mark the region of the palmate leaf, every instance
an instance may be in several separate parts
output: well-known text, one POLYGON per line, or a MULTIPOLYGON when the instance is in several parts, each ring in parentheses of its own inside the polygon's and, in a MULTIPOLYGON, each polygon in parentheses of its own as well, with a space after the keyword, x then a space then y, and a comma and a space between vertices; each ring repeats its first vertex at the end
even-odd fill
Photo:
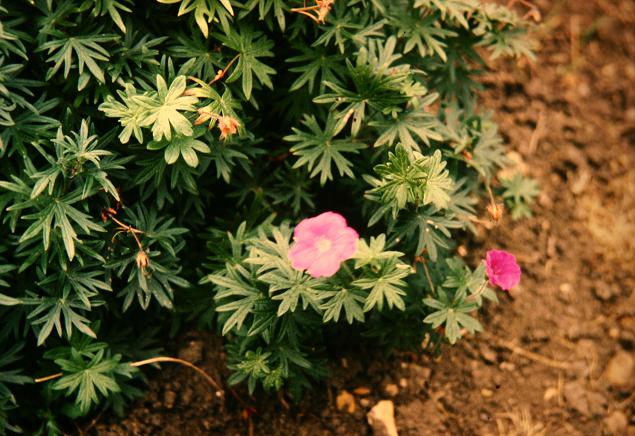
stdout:
POLYGON ((404 65, 392 67, 391 65, 400 58, 401 54, 395 54, 396 38, 391 37, 383 44, 369 42, 367 47, 363 47, 359 50, 355 66, 346 59, 347 77, 352 84, 352 88, 327 81, 323 84, 333 92, 317 96, 313 101, 320 104, 331 103, 331 111, 337 111, 336 120, 345 124, 351 121, 351 135, 357 136, 366 117, 375 112, 384 113, 399 110, 401 106, 410 100, 404 88, 407 82, 410 67, 404 65))
POLYGON ((120 388, 115 378, 115 373, 120 363, 121 355, 110 357, 104 354, 104 349, 99 350, 88 361, 73 348, 70 359, 56 359, 55 362, 65 374, 53 384, 53 390, 66 390, 66 394, 70 395, 76 392, 76 401, 82 413, 86 413, 90 408, 92 404, 97 404, 99 400, 98 392, 107 397, 109 394, 119 392, 120 388))
POLYGON ((415 0, 414 7, 424 9, 436 9, 441 12, 441 17, 443 20, 448 19, 455 21, 463 27, 467 29, 469 28, 468 17, 472 14, 477 11, 481 4, 478 0, 415 0))
POLYGON ((268 361, 271 355, 271 352, 264 352, 260 347, 254 351, 249 350, 245 354, 241 356, 240 363, 232 364, 228 366, 235 371, 228 379, 228 382, 231 386, 237 384, 247 379, 248 389, 251 395, 254 391, 258 380, 266 375, 270 374, 271 370, 268 361))
MULTIPOLYGON (((146 254, 148 263, 145 267, 139 267, 136 261, 139 250, 127 251, 119 258, 113 260, 106 265, 107 269, 112 269, 120 277, 126 277, 128 284, 117 293, 117 297, 123 297, 122 310, 128 311, 136 296, 139 305, 143 310, 147 310, 153 298, 161 307, 168 309, 174 309, 174 287, 185 288, 189 286, 189 282, 180 276, 181 267, 175 264, 174 256, 164 255, 159 251, 151 249, 152 243, 147 243, 144 253, 146 254)), ((175 245, 175 251, 180 251, 184 244, 183 240, 181 243, 175 245)))
POLYGON ((180 16, 189 13, 193 11, 195 20, 202 33, 207 39, 209 32, 209 23, 220 20, 222 26, 225 31, 229 31, 231 18, 234 14, 230 0, 156 0, 160 3, 169 4, 180 3, 178 15, 180 16))
POLYGON ((119 140, 124 144, 128 143, 133 133, 138 143, 143 143, 143 135, 142 128, 147 126, 146 121, 148 113, 147 107, 152 105, 152 99, 150 96, 138 93, 134 85, 128 83, 124 85, 124 90, 116 91, 124 103, 119 102, 113 95, 108 95, 103 103, 99 106, 99 110, 105 113, 107 117, 118 118, 120 124, 124 127, 119 136, 119 140))
POLYGON ((133 12, 127 5, 134 3, 130 0, 85 0, 83 5, 79 8, 84 9, 92 8, 92 15, 96 17, 103 16, 108 14, 112 20, 122 32, 126 33, 126 27, 121 16, 120 12, 133 12))
POLYGON ((152 126, 153 139, 158 142, 163 138, 170 140, 172 139, 172 128, 176 134, 186 136, 192 136, 193 132, 191 123, 181 112, 186 112, 195 111, 194 104, 199 101, 196 97, 184 95, 186 87, 186 80, 185 76, 177 76, 172 82, 168 88, 164 78, 160 75, 156 75, 156 80, 157 92, 155 97, 151 99, 142 99, 138 100, 141 106, 145 108, 147 112, 146 116, 138 122, 144 126, 152 126))
MULTIPOLYGON (((99 147, 96 135, 89 135, 89 128, 87 120, 82 120, 79 132, 72 132, 72 135, 64 135, 61 126, 58 130, 56 138, 51 140, 55 147, 55 157, 51 156, 41 147, 35 145, 36 149, 52 164, 45 170, 34 173, 30 177, 36 181, 31 194, 31 199, 38 197, 43 191, 48 190, 48 196, 54 195, 55 183, 58 178, 82 180, 83 184, 83 199, 96 193, 93 188, 95 181, 103 189, 119 201, 119 194, 113 184, 108 177, 106 172, 102 170, 102 157, 112 156, 111 152, 99 147)), ((103 166, 109 170, 124 169, 121 165, 111 159, 106 159, 103 166)))
POLYGON ((65 286, 59 296, 50 296, 42 297, 31 292, 27 292, 28 297, 22 299, 21 304, 36 307, 29 313, 28 317, 32 325, 39 329, 37 340, 38 346, 43 344, 55 328, 58 335, 61 337, 64 331, 69 339, 72 335, 74 328, 82 333, 94 338, 96 337, 95 332, 89 326, 90 321, 84 316, 79 314, 76 310, 86 310, 91 308, 85 306, 81 299, 71 294, 71 286, 65 286))
POLYGON ((232 28, 230 32, 226 35, 219 35, 218 38, 224 45, 238 52, 238 61, 231 75, 227 78, 226 82, 230 83, 242 78, 242 89, 245 96, 249 101, 251 97, 253 86, 253 76, 255 76, 261 84, 273 90, 273 85, 270 76, 276 74, 276 70, 265 64, 258 59, 264 57, 273 57, 273 42, 260 32, 255 32, 246 27, 240 27, 238 31, 232 28))
POLYGON ((411 274, 411 270, 406 264, 391 268, 387 268, 389 272, 379 274, 377 277, 372 277, 355 280, 352 284, 362 289, 370 291, 364 304, 364 313, 376 308, 381 311, 383 309, 384 301, 387 303, 389 310, 395 307, 400 310, 405 310, 405 303, 402 297, 407 294, 403 288, 407 285, 403 279, 411 274))
POLYGON ((371 218, 369 225, 376 223, 384 214, 391 210, 393 219, 397 217, 399 211, 403 209, 408 205, 423 206, 431 204, 440 209, 445 209, 449 207, 451 200, 451 195, 455 188, 453 180, 450 176, 440 150, 436 150, 431 156, 425 156, 417 152, 408 152, 403 146, 398 145, 394 153, 390 152, 386 163, 375 166, 375 170, 381 179, 366 177, 373 187, 366 194, 367 198, 383 204, 371 218))
POLYGON ((540 192, 538 184, 535 180, 524 176, 520 173, 516 173, 510 178, 501 180, 503 191, 502 195, 507 205, 511 210, 511 215, 513 219, 517 219, 525 217, 531 217, 532 215, 530 207, 540 192))
MULTIPOLYGON (((62 197, 41 196, 35 199, 30 199, 21 203, 17 203, 7 208, 8 211, 18 211, 31 207, 36 207, 38 211, 30 214, 24 215, 22 219, 34 221, 21 235, 19 242, 23 243, 41 234, 43 249, 48 250, 51 239, 51 234, 54 229, 59 229, 68 259, 72 261, 75 256, 75 243, 79 241, 78 230, 89 235, 91 231, 100 232, 105 231, 101 225, 91 220, 91 216, 71 206, 84 198, 81 190, 77 189, 62 197)), ((1 182, 0 186, 9 189, 18 189, 17 183, 1 182)), ((27 194, 30 198, 31 192, 27 194)))
POLYGON ((447 211, 440 211, 434 207, 422 207, 415 211, 410 211, 400 218, 395 227, 395 231, 398 237, 405 241, 410 241, 414 242, 414 253, 421 253, 426 252, 432 261, 436 261, 440 250, 449 248, 449 243, 452 235, 451 231, 457 229, 464 229, 468 226, 468 222, 458 218, 453 212, 447 211))
POLYGON ((343 55, 346 51, 347 43, 353 43, 354 46, 359 47, 365 46, 370 39, 384 36, 382 30, 386 21, 382 20, 373 23, 367 11, 361 13, 353 12, 348 8, 336 9, 329 14, 326 24, 321 26, 322 30, 319 36, 312 45, 317 46, 321 45, 328 46, 332 43, 336 45, 343 55), (353 15, 357 15, 356 19, 353 19, 353 15), (342 14, 341 11, 347 11, 342 14))
MULTIPOLYGON (((51 35, 54 39, 43 44, 38 49, 38 51, 47 51, 51 56, 46 60, 55 64, 49 68, 45 79, 48 80, 55 75, 62 65, 64 65, 64 78, 68 78, 70 71, 74 64, 74 57, 76 58, 78 73, 83 76, 85 67, 98 80, 103 83, 105 82, 104 71, 98 62, 102 61, 104 62, 109 60, 109 54, 108 50, 102 47, 101 43, 116 41, 120 37, 112 34, 95 34, 76 36, 68 36, 63 33, 55 30, 51 35)), ((85 81, 80 78, 78 86, 80 90, 84 87, 82 85, 85 81)))
POLYGON ((310 93, 313 92, 315 83, 319 76, 319 89, 322 93, 325 87, 324 82, 338 83, 340 79, 345 73, 345 69, 342 64, 343 57, 337 54, 333 55, 320 48, 313 48, 301 46, 297 48, 304 54, 287 58, 284 62, 301 64, 298 66, 289 68, 289 71, 296 73, 301 73, 291 85, 289 90, 294 91, 303 88, 306 84, 310 93))
POLYGON ((391 8, 390 23, 396 27, 405 40, 405 45, 403 50, 404 54, 408 53, 416 48, 419 56, 424 57, 432 56, 436 54, 443 62, 447 62, 447 55, 446 51, 447 45, 445 42, 445 38, 456 36, 456 32, 437 25, 438 16, 435 14, 422 15, 417 9, 403 8, 391 8))
POLYGON ((432 113, 426 112, 422 107, 390 118, 386 118, 379 120, 372 121, 368 124, 377 128, 380 134, 373 146, 392 145, 396 142, 398 142, 407 149, 411 150, 420 151, 420 147, 418 142, 413 135, 419 138, 424 144, 429 146, 431 140, 438 141, 444 140, 440 130, 440 124, 438 120, 432 113))
POLYGON ((444 332, 445 336, 451 344, 455 344, 458 339, 462 337, 461 328, 465 328, 469 333, 479 332, 483 330, 482 325, 474 318, 468 314, 478 309, 477 304, 468 301, 462 298, 450 300, 443 290, 438 290, 438 298, 427 297, 423 300, 424 304, 436 310, 427 316, 422 322, 429 324, 435 329, 442 325, 444 326, 444 332))
POLYGON ((286 0, 249 0, 243 7, 242 5, 243 10, 239 15, 239 19, 241 19, 247 15, 257 7, 258 7, 259 16, 259 20, 264 20, 270 12, 272 12, 278 23, 280 30, 284 32, 285 30, 285 14, 289 9, 286 0))
POLYGON ((180 155, 189 167, 196 168, 200 162, 196 152, 205 153, 210 153, 210 149, 208 145, 203 142, 192 137, 180 136, 176 136, 169 141, 152 141, 147 145, 148 150, 156 150, 165 149, 164 153, 164 157, 167 164, 170 165, 174 164, 179 158, 180 155))
POLYGON ((323 322, 326 323, 331 321, 338 322, 343 309, 348 324, 351 324, 355 321, 364 322, 364 312, 362 304, 365 302, 366 298, 362 291, 354 288, 349 289, 343 288, 339 290, 329 291, 325 291, 326 298, 320 308, 324 310, 323 317, 323 322))
POLYGON ((360 239, 358 243, 358 247, 353 258, 355 261, 355 270, 367 265, 379 265, 384 262, 389 261, 394 261, 405 254, 398 251, 385 251, 386 239, 386 234, 381 234, 376 237, 371 237, 368 244, 364 239, 360 239))
POLYGON ((215 300, 219 301, 219 306, 215 307, 217 312, 230 312, 229 317, 225 320, 223 325, 222 334, 225 335, 235 328, 240 329, 243 325, 248 315, 254 313, 258 304, 263 298, 262 292, 251 283, 251 274, 243 267, 239 265, 233 265, 226 264, 226 275, 214 274, 206 276, 206 280, 216 285, 219 290, 215 296, 215 300))
POLYGON ((342 122, 337 122, 330 112, 323 131, 314 115, 306 115, 302 123, 310 131, 306 132, 296 128, 292 128, 294 134, 283 137, 285 141, 299 143, 291 148, 290 152, 299 158, 292 168, 307 166, 311 177, 320 176, 320 182, 323 186, 328 180, 333 180, 332 165, 336 167, 340 176, 354 177, 351 162, 342 153, 348 153, 357 154, 359 150, 367 146, 352 139, 334 139, 344 126, 342 122))

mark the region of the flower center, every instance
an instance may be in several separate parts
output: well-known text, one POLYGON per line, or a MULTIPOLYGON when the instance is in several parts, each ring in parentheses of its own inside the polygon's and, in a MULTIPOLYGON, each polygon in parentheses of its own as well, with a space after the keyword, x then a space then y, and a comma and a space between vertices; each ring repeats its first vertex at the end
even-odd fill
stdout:
POLYGON ((331 240, 323 237, 322 237, 317 240, 317 241, 315 245, 318 250, 319 254, 322 254, 330 250, 332 244, 331 240))

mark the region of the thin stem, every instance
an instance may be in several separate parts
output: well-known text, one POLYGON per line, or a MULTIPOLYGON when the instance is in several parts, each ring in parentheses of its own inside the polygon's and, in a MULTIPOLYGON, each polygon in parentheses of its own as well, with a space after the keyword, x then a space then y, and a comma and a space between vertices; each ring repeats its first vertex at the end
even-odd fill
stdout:
POLYGON ((219 71, 210 83, 210 85, 220 80, 224 77, 231 66, 237 61, 241 54, 237 54, 237 55, 233 57, 224 69, 219 71))
POLYGON ((137 238, 137 233, 142 234, 144 232, 124 223, 119 220, 113 216, 111 215, 109 218, 118 225, 124 230, 132 235, 135 241, 138 246, 139 250, 143 250, 143 247, 138 237, 137 238))
POLYGON ((59 372, 61 373, 58 373, 43 377, 34 379, 35 384, 36 383, 40 383, 55 379, 56 379, 63 376, 63 373, 59 372))
POLYGON ((479 301, 477 299, 482 296, 483 293, 488 282, 486 278, 476 292, 470 295, 466 298, 466 301, 475 302, 479 301))
POLYGON ((429 270, 427 266, 427 263, 425 259, 421 258, 421 262, 423 266, 426 278, 431 291, 435 294, 436 294, 436 292, 429 270))
POLYGON ((149 364, 163 362, 168 362, 177 363, 191 368, 197 372, 207 380, 209 384, 216 388, 216 389, 222 393, 223 391, 222 387, 208 374, 204 370, 200 368, 188 361, 182 359, 171 357, 160 356, 151 358, 144 360, 130 363, 130 366, 137 367, 149 364))
MULTIPOLYGON (((138 367, 154 363, 166 362, 177 363, 189 367, 197 372, 206 379, 206 381, 222 394, 225 393, 223 389, 207 372, 188 361, 182 359, 171 357, 160 356, 152 358, 139 361, 131 362, 129 366, 138 367)), ((62 372, 35 379, 35 383, 41 383, 62 377, 63 373, 62 372)))

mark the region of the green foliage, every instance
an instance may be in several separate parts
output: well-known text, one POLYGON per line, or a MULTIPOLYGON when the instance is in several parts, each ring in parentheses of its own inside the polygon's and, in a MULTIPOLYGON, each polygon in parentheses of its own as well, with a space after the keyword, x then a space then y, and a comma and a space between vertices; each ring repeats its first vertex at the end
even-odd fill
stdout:
POLYGON ((159 354, 155 343, 188 323, 216 327, 225 337, 232 384, 245 382, 249 391, 287 389, 296 397, 326 374, 325 357, 334 337, 357 343, 369 337, 380 347, 417 347, 425 336, 453 343, 465 332, 479 331, 476 310, 495 294, 485 286, 483 265, 471 269, 453 256, 456 232, 473 230, 486 186, 496 186, 515 217, 527 216, 538 189, 533 181, 517 176, 507 180, 493 180, 506 161, 503 143, 489 114, 475 111, 479 74, 488 68, 485 56, 532 56, 526 23, 505 7, 473 0, 337 0, 327 8, 301 14, 302 1, 262 0, 1 0, 0 17, 0 432, 63 433, 63 416, 74 419, 109 408, 122 414, 127 401, 140 395, 141 374, 132 363, 159 354), (361 235, 357 252, 332 278, 315 278, 292 267, 288 258, 294 226, 302 219, 326 210, 342 212, 361 235), (31 385, 32 378, 60 373, 55 379, 31 385))
POLYGON ((501 184, 503 189, 502 196, 505 200, 506 205, 511 211, 511 217, 515 220, 532 216, 531 210, 531 206, 538 195, 540 191, 536 181, 526 177, 519 173, 515 173, 510 179, 501 179, 501 184))

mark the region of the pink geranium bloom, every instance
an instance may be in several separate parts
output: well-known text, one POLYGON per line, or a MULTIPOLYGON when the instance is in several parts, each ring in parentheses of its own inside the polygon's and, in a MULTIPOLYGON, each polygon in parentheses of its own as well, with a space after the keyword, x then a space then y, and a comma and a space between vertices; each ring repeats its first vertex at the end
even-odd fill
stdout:
POLYGON ((341 262, 351 258, 355 254, 359 237, 357 232, 347 225, 345 218, 338 213, 326 212, 315 217, 304 219, 296 227, 294 231, 294 243, 290 250, 288 255, 293 267, 298 270, 306 270, 312 277, 329 277, 335 274, 339 269, 341 262))
POLYGON ((514 255, 502 250, 491 250, 486 253, 486 258, 485 262, 487 275, 490 281, 493 285, 498 286, 504 290, 509 290, 519 283, 521 274, 521 270, 514 255))

